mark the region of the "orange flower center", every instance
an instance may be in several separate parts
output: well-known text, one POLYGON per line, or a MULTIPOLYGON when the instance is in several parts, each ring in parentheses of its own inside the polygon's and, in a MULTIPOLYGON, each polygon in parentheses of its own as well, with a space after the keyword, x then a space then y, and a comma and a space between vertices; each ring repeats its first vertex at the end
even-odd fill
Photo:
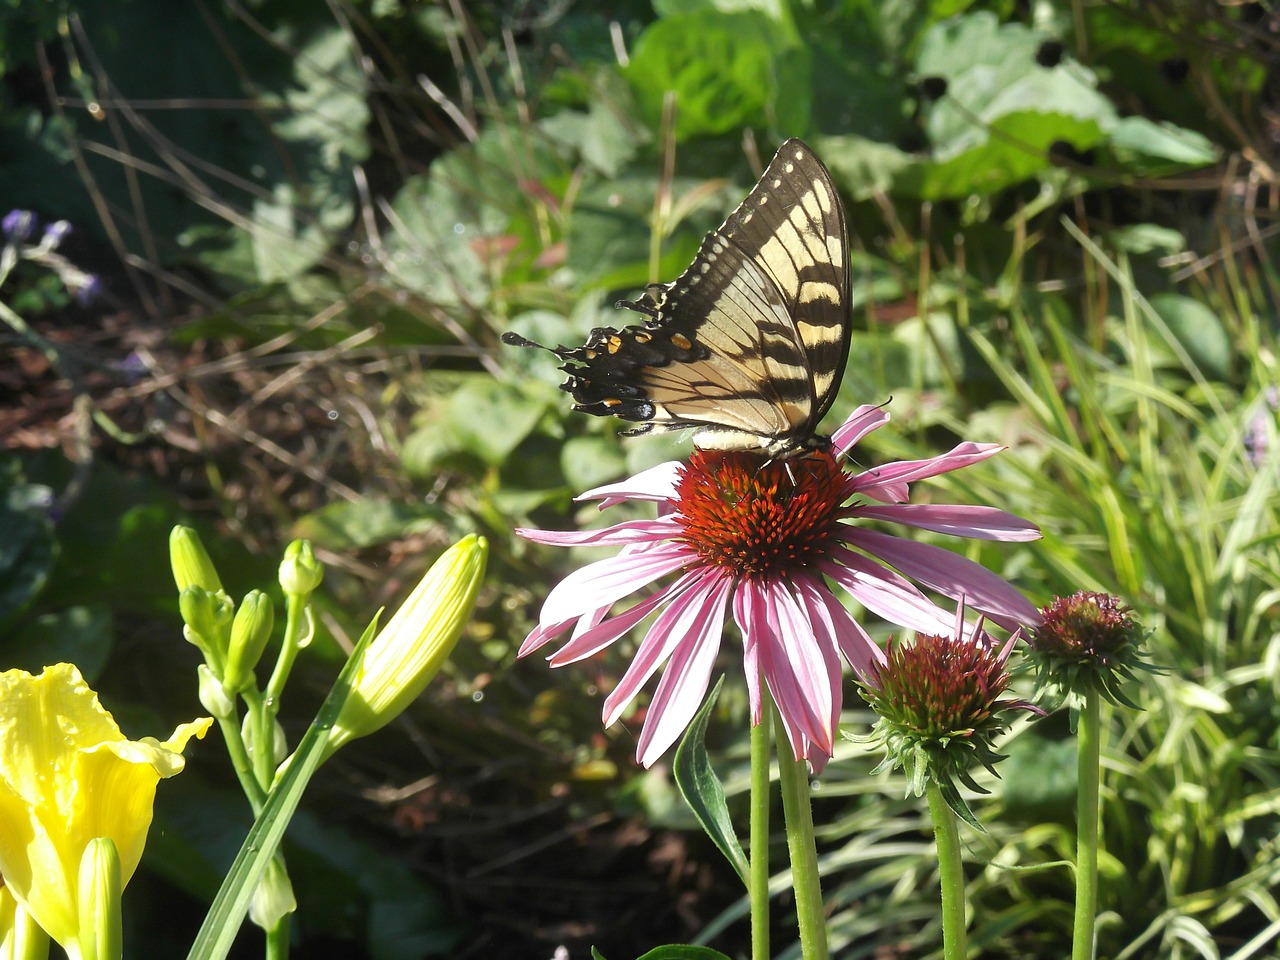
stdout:
POLYGON ((684 539, 705 562, 728 568, 741 578, 767 579, 808 567, 827 555, 837 536, 836 524, 845 516, 844 503, 848 495, 847 478, 831 452, 815 452, 802 458, 765 462, 759 455, 739 452, 724 453, 697 451, 682 469, 677 485, 680 518, 685 526, 684 539))

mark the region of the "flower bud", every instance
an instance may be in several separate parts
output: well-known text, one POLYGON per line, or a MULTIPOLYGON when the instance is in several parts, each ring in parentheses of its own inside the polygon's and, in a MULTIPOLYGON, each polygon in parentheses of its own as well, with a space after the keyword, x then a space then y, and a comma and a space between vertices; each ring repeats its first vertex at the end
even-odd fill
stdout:
POLYGON ((121 898, 123 886, 121 862, 116 845, 109 837, 100 837, 89 841, 80 859, 78 885, 79 927, 77 939, 80 949, 79 956, 85 960, 122 960, 122 927, 121 898))
POLYGON ((286 595, 308 595, 318 588, 323 579, 324 567, 316 558, 310 540, 295 540, 288 545, 279 569, 279 581, 286 595))
MULTIPOLYGON (((278 767, 288 753, 288 742, 283 727, 278 720, 273 719, 270 733, 271 743, 266 745, 269 752, 268 763, 273 768, 278 767)), ((243 718, 241 728, 241 737, 250 756, 256 758, 261 748, 259 730, 253 714, 249 713, 243 718)))
POLYGON ((214 594, 199 586, 192 585, 183 589, 179 597, 179 610, 186 626, 184 637, 201 650, 207 663, 220 674, 227 655, 227 628, 233 613, 230 600, 221 592, 214 594))
POLYGON ((206 664, 201 664, 197 667, 198 679, 198 698, 203 708, 219 720, 232 716, 235 708, 233 699, 228 695, 221 681, 217 678, 206 664))
POLYGON ((253 680, 253 672, 270 638, 274 624, 274 609, 269 597, 260 590, 251 590, 243 599, 232 623, 231 636, 223 682, 224 687, 228 693, 237 693, 250 685, 253 680))
POLYGON ((169 541, 171 564, 175 581, 179 592, 190 586, 199 586, 211 593, 218 593, 224 589, 211 560, 195 530, 178 524, 171 532, 169 541))
POLYGON ((40 245, 48 250, 56 249, 60 244, 72 231, 72 226, 68 220, 58 220, 46 226, 40 245))
POLYGON ((1001 646, 978 625, 970 627, 965 623, 963 601, 959 606, 953 635, 919 635, 911 645, 888 641, 883 662, 873 662, 860 680, 863 696, 879 718, 866 741, 883 745, 887 755, 877 770, 901 767, 907 775, 911 792, 922 796, 929 782, 937 785, 946 804, 972 827, 982 829, 957 788, 957 782, 984 793, 968 772, 974 762, 995 773, 995 764, 1004 757, 996 751, 996 742, 1007 726, 1006 714, 1015 709, 1043 713, 1026 700, 1001 700, 1010 683, 1007 661, 1021 634, 1018 630, 1001 646))
POLYGON ((0 957, 4 960, 48 960, 49 950, 49 936, 35 921, 25 906, 18 902, 6 886, 0 885, 0 957))
POLYGON ((375 732, 399 714, 418 696, 451 653, 472 611, 487 559, 488 545, 485 539, 471 534, 445 552, 433 565, 402 606, 366 648, 346 700, 330 733, 329 755, 346 741, 375 732))
POLYGON ((273 931, 283 918, 297 909, 297 903, 288 873, 281 857, 277 855, 271 859, 258 884, 253 893, 249 909, 249 917, 254 924, 267 931, 273 931))
POLYGON ((18 209, 14 209, 4 216, 1 228, 5 237, 15 242, 21 242, 28 239, 36 226, 36 215, 30 211, 18 209))
POLYGON ((1119 597, 1091 591, 1080 591, 1068 597, 1057 597, 1043 609, 1043 621, 1030 637, 1032 658, 1037 670, 1037 683, 1055 705, 1067 700, 1073 704, 1094 690, 1114 704, 1137 708, 1122 688, 1136 677, 1135 671, 1160 672, 1143 658, 1144 633, 1129 607, 1119 597))

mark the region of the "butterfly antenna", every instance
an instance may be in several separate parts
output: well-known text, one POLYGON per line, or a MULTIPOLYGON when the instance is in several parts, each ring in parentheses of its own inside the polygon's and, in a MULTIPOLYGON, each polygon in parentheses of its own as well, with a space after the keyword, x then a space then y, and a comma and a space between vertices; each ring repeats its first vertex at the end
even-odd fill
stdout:
POLYGON ((507 345, 550 350, 551 349, 541 344, 524 337, 511 331, 502 333, 500 340, 507 345))

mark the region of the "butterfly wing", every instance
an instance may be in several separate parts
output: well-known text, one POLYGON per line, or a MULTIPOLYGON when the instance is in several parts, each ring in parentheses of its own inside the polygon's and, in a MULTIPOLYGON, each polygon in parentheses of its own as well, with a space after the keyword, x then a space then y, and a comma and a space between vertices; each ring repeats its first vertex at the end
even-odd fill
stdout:
MULTIPOLYGON (((711 449, 751 449, 782 457, 809 448, 817 424, 833 400, 847 359, 849 330, 847 242, 842 207, 827 169, 801 140, 785 142, 749 195, 724 224, 705 238, 690 268, 672 284, 654 285, 638 301, 619 304, 648 315, 649 321, 620 329, 596 328, 582 347, 555 349, 568 376, 562 387, 574 397, 576 410, 642 423, 632 433, 693 428, 695 445, 711 449)), ((508 334, 507 342, 523 342, 508 334)))

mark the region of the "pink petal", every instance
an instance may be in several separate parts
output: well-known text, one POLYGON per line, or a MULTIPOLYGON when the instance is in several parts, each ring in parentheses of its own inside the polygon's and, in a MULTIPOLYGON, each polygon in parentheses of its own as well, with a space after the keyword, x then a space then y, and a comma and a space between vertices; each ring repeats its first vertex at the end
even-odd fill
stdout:
POLYGON ((671 538, 680 534, 683 528, 676 520, 660 519, 656 520, 631 520, 600 529, 575 531, 549 531, 527 528, 516 528, 517 535, 536 543, 558 546, 618 545, 671 538))
MULTIPOLYGON (((829 754, 832 746, 832 701, 839 698, 839 667, 833 648, 824 650, 815 640, 813 630, 795 599, 782 584, 761 586, 767 616, 763 623, 759 620, 753 625, 759 636, 761 666, 764 677, 788 729, 797 729, 829 754)), ((799 756, 803 746, 793 740, 799 756)))
POLYGON ((677 647, 691 637, 701 637, 716 623, 723 624, 723 593, 718 608, 710 607, 710 598, 718 592, 724 577, 717 571, 709 573, 682 595, 673 599, 668 607, 661 613, 640 644, 635 657, 616 687, 605 700, 603 711, 604 726, 610 726, 624 712, 644 684, 677 647))
POLYGON ((576 630, 573 638, 547 660, 552 667, 560 667, 589 657, 603 649, 633 628, 658 607, 670 602, 688 587, 691 575, 687 574, 682 578, 620 614, 596 624, 589 624, 587 629, 580 632, 576 630))
POLYGON ((617 556, 594 562, 572 572, 553 588, 544 602, 539 621, 546 623, 573 620, 590 610, 610 604, 658 578, 696 561, 696 553, 682 544, 664 543, 650 549, 625 551, 617 556))
POLYGON ((701 622, 699 633, 686 635, 675 649, 651 701, 637 746, 637 760, 648 768, 683 734, 704 699, 722 636, 727 595, 733 582, 727 577, 712 583, 705 595, 695 602, 711 614, 701 622))
POLYGON ((890 521, 955 536, 1002 541, 1028 541, 1041 538, 1040 529, 1033 523, 996 508, 972 505, 901 504, 882 506, 861 506, 856 509, 857 519, 869 518, 890 521))
POLYGON ((797 575, 792 581, 800 601, 805 608, 807 616, 820 640, 838 647, 852 668, 860 675, 865 674, 871 662, 884 662, 884 653, 821 579, 805 575, 797 575))
POLYGON ((662 500, 675 498, 680 461, 668 461, 647 469, 627 479, 593 488, 577 496, 575 500, 603 499, 600 510, 624 500, 662 500))
MULTIPOLYGON (((948 635, 953 618, 931 601, 916 587, 896 572, 866 557, 843 548, 834 551, 833 560, 822 565, 823 572, 847 591, 867 609, 888 621, 927 634, 948 635)), ((855 530, 851 528, 845 539, 852 539, 855 530)))
POLYGON ((964 598, 967 605, 986 614, 991 619, 1010 630, 1020 624, 1037 625, 1042 619, 1037 609, 1018 591, 1003 579, 979 564, 943 548, 861 528, 851 528, 846 535, 846 539, 891 564, 904 574, 953 599, 964 598))
POLYGON ((748 691, 752 726, 761 723, 763 704, 761 696, 760 680, 759 645, 756 641, 756 635, 746 631, 743 625, 753 621, 758 615, 756 609, 759 599, 754 590, 749 588, 749 582, 744 582, 734 591, 732 607, 734 620, 739 626, 743 642, 744 670, 748 691))
POLYGON ((523 657, 538 649, 562 633, 574 623, 573 619, 552 623, 541 623, 531 631, 517 652, 517 657, 523 657))
POLYGON ((832 435, 832 443, 836 457, 842 457, 864 437, 892 419, 883 405, 871 405, 865 404, 858 407, 850 416, 832 435))
POLYGON ((890 484, 908 483, 960 469, 982 461, 1005 449, 1002 444, 980 444, 966 441, 959 444, 946 454, 920 460, 895 462, 866 470, 853 478, 853 485, 859 492, 866 492, 867 488, 883 487, 890 484))

